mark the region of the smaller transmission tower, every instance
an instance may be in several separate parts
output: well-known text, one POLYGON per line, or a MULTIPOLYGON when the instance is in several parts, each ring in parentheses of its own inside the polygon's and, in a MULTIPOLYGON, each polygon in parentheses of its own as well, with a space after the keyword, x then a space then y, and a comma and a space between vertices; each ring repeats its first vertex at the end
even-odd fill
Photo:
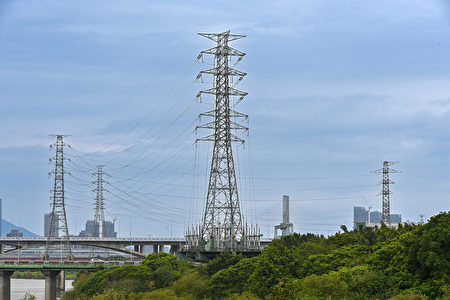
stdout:
POLYGON ((60 245, 62 254, 63 249, 66 251, 68 260, 73 260, 73 256, 70 249, 69 236, 65 206, 65 198, 64 175, 68 173, 64 168, 64 161, 67 159, 64 155, 64 147, 70 147, 69 145, 64 143, 63 138, 68 135, 51 135, 52 137, 56 137, 56 142, 50 145, 50 149, 55 148, 55 156, 49 160, 51 161, 55 161, 55 167, 53 171, 49 173, 49 175, 53 174, 54 178, 54 186, 52 191, 51 189, 52 197, 52 209, 49 232, 46 244, 46 249, 44 259, 48 260, 50 256, 50 248, 60 245))
POLYGON ((389 179, 389 173, 400 173, 400 171, 395 170, 389 167, 399 162, 395 162, 385 161, 383 163, 383 168, 373 171, 373 173, 382 174, 382 181, 380 182, 382 185, 382 193, 381 191, 382 199, 382 217, 381 221, 386 225, 390 225, 390 194, 393 194, 390 190, 390 185, 395 183, 389 179))
POLYGON ((420 220, 419 218, 419 224, 422 225, 424 224, 424 219, 425 215, 424 214, 420 214, 419 216, 420 220))
POLYGON ((103 193, 105 190, 103 186, 104 183, 108 183, 103 179, 104 175, 108 175, 103 171, 103 165, 97 165, 97 172, 93 173, 92 175, 96 176, 96 180, 93 182, 97 188, 91 190, 96 193, 96 197, 94 198, 95 202, 94 225, 94 236, 97 236, 101 238, 104 236, 104 229, 103 227, 105 222, 104 211, 104 198, 103 193))

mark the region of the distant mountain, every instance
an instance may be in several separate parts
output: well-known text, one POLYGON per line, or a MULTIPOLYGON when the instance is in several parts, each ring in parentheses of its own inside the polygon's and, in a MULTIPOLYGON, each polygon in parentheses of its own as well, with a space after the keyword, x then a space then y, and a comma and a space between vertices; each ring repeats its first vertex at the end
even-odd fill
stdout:
POLYGON ((12 228, 13 229, 17 229, 21 231, 19 232, 22 232, 24 237, 36 237, 40 236, 22 227, 20 227, 4 219, 2 219, 2 236, 6 237, 6 234, 10 232, 12 228))

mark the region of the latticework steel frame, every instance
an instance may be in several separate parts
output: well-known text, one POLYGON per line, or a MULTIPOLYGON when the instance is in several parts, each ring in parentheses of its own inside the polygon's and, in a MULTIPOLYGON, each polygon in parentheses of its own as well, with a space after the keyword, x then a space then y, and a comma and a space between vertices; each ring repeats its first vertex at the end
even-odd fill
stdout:
POLYGON ((240 81, 247 74, 229 66, 230 57, 237 57, 237 63, 246 54, 228 46, 229 42, 246 37, 242 35, 233 35, 228 31, 217 34, 198 33, 202 36, 216 42, 216 46, 200 53, 199 58, 204 54, 214 55, 214 68, 200 72, 199 77, 203 74, 214 75, 214 86, 207 90, 203 90, 199 94, 210 94, 215 96, 215 103, 214 110, 201 114, 200 117, 212 117, 213 121, 196 127, 213 130, 212 134, 196 141, 209 141, 214 143, 210 169, 208 190, 206 203, 200 235, 202 239, 207 241, 213 239, 215 249, 231 250, 236 248, 236 242, 242 239, 244 230, 235 171, 235 165, 233 157, 232 142, 244 143, 242 139, 233 134, 233 130, 249 130, 231 119, 248 117, 232 109, 230 98, 238 95, 238 103, 248 94, 229 86, 233 77, 238 76, 240 81))
POLYGON ((383 164, 383 168, 377 170, 373 173, 382 174, 382 181, 380 182, 382 185, 382 190, 381 194, 382 198, 382 217, 381 221, 386 225, 390 225, 390 194, 393 194, 390 190, 390 185, 395 183, 389 179, 389 173, 398 173, 400 172, 389 167, 398 162, 384 161, 383 164))
POLYGON ((49 173, 54 175, 54 186, 52 191, 52 209, 49 232, 46 245, 45 258, 48 259, 50 252, 49 253, 50 248, 58 245, 66 250, 67 257, 69 260, 73 259, 73 254, 72 256, 69 240, 69 235, 65 205, 65 198, 64 175, 67 173, 64 168, 64 160, 68 159, 64 156, 64 147, 70 146, 64 143, 63 139, 66 135, 52 135, 57 138, 56 142, 51 145, 50 148, 55 148, 55 155, 53 159, 55 162, 55 169, 49 173))
POLYGON ((104 225, 105 221, 104 212, 104 194, 103 196, 104 188, 103 184, 105 183, 103 177, 104 173, 103 169, 104 165, 97 165, 97 172, 92 174, 96 176, 96 180, 93 182, 97 187, 92 191, 96 193, 95 200, 94 227, 94 236, 99 237, 104 237, 104 225))

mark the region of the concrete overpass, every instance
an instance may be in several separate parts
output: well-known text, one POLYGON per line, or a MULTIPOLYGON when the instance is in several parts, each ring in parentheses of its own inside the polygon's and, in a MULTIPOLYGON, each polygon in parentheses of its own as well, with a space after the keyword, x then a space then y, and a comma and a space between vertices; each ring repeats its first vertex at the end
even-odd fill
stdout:
MULTIPOLYGON (((156 253, 164 251, 164 246, 170 246, 170 253, 176 253, 185 243, 185 238, 135 238, 131 237, 125 238, 109 238, 87 237, 70 237, 69 241, 71 245, 78 245, 96 247, 113 250, 120 252, 137 256, 145 257, 144 250, 144 246, 149 245, 153 246, 153 252, 156 253), (132 250, 126 248, 131 246, 132 250)), ((32 249, 42 247, 46 245, 47 241, 47 237, 0 237, 0 254, 16 251, 19 249, 32 249), (14 247, 13 249, 4 250, 6 245, 14 247)), ((59 241, 63 242, 63 239, 52 239, 53 243, 57 244, 59 241)))
MULTIPOLYGON (((118 238, 78 237, 70 237, 69 241, 71 245, 79 245, 103 248, 112 250, 141 257, 145 257, 144 250, 144 246, 148 245, 153 246, 153 253, 164 252, 164 246, 170 246, 170 253, 176 254, 184 246, 186 241, 185 238, 148 238, 128 237, 118 238), (132 250, 126 248, 131 246, 132 250)), ((47 241, 47 237, 0 237, 0 254, 12 252, 20 249, 24 250, 37 248, 45 246, 47 241), (13 249, 4 250, 6 245, 14 247, 13 249)), ((264 249, 273 239, 261 239, 261 245, 264 249)), ((61 239, 52 239, 55 242, 64 241, 61 239)))
POLYGON ((65 291, 65 271, 69 270, 76 271, 95 271, 119 265, 132 264, 140 264, 140 262, 130 261, 126 262, 108 261, 103 261, 98 263, 90 262, 84 262, 62 261, 57 263, 45 262, 35 263, 15 261, 14 263, 8 263, 0 262, 0 300, 11 300, 11 286, 10 279, 12 274, 16 271, 37 271, 42 272, 45 276, 45 300, 56 300, 58 293, 65 291))

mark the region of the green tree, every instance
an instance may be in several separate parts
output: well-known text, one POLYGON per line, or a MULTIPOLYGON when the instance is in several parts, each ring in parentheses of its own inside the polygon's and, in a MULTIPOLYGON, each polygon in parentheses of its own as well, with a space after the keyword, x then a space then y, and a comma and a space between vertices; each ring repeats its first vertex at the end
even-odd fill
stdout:
POLYGON ((222 252, 217 257, 213 259, 209 262, 208 263, 205 268, 208 275, 211 276, 219 271, 227 268, 239 262, 243 257, 242 255, 238 255, 232 254, 228 252, 222 252))
POLYGON ((249 259, 227 253, 223 253, 210 262, 188 272, 193 264, 177 261, 173 255, 163 253, 150 255, 141 266, 123 266, 103 270, 91 275, 80 273, 77 278, 74 291, 65 294, 64 299, 86 300, 93 296, 100 297, 106 294, 108 300, 123 297, 129 300, 158 299, 200 299, 206 296, 215 299, 258 299, 256 297, 276 299, 387 299, 445 299, 450 299, 450 214, 446 212, 433 217, 425 225, 412 225, 404 224, 397 229, 384 226, 373 229, 363 227, 353 231, 345 230, 327 238, 311 234, 301 235, 295 234, 273 241, 259 256, 249 259))
POLYGON ((82 295, 91 297, 99 293, 103 293, 107 290, 116 290, 123 291, 127 293, 135 292, 143 292, 170 286, 172 282, 181 277, 180 264, 174 255, 163 253, 148 256, 142 265, 129 265, 114 267, 99 271, 90 275, 81 275, 76 281, 73 291, 66 294, 65 299, 74 299, 82 295))
POLYGON ((208 285, 209 281, 206 275, 201 274, 197 271, 193 271, 187 273, 183 276, 173 283, 171 288, 177 296, 182 297, 191 297, 194 299, 203 299, 207 294, 209 289, 208 285))
POLYGON ((165 265, 159 267, 150 274, 150 276, 151 282, 149 283, 152 288, 154 287, 158 289, 170 286, 174 281, 180 277, 180 273, 169 266, 165 265))
POLYGON ((179 262, 176 257, 176 256, 173 255, 168 253, 161 252, 156 254, 151 254, 146 257, 142 263, 142 265, 144 265, 150 267, 153 271, 159 268, 160 267, 165 266, 169 267, 173 269, 177 269, 179 266, 179 262))
POLYGON ((386 283, 386 278, 380 273, 373 270, 370 270, 368 266, 358 266, 351 268, 343 267, 338 271, 334 271, 321 275, 314 274, 300 279, 295 279, 279 283, 273 290, 270 296, 271 299, 380 299, 384 299, 389 296, 389 287, 386 283))
POLYGON ((383 271, 393 279, 397 289, 417 291, 424 294, 429 297, 435 298, 443 295, 442 286, 450 282, 450 217, 449 213, 445 212, 431 218, 429 222, 421 226, 412 227, 406 232, 394 239, 374 246, 374 254, 367 260, 373 267, 383 271))
POLYGON ((364 261, 371 250, 369 246, 357 244, 342 247, 338 249, 332 251, 328 254, 323 254, 311 255, 303 262, 299 268, 299 275, 302 277, 313 274, 319 275, 327 273, 331 271, 335 271, 344 266, 351 267, 355 266, 364 262, 364 261))
POLYGON ((323 242, 324 238, 311 234, 301 235, 297 234, 292 234, 273 241, 267 248, 263 250, 261 254, 255 262, 255 270, 248 280, 248 290, 259 296, 263 297, 269 293, 271 288, 280 282, 280 281, 298 277, 301 264, 303 259, 307 258, 311 253, 324 252, 330 251, 323 242))
POLYGON ((244 258, 237 263, 225 269, 219 271, 212 276, 210 280, 210 295, 214 298, 219 298, 233 294, 242 293, 247 284, 247 282, 250 276, 254 271, 256 267, 255 263, 258 258, 244 258))

